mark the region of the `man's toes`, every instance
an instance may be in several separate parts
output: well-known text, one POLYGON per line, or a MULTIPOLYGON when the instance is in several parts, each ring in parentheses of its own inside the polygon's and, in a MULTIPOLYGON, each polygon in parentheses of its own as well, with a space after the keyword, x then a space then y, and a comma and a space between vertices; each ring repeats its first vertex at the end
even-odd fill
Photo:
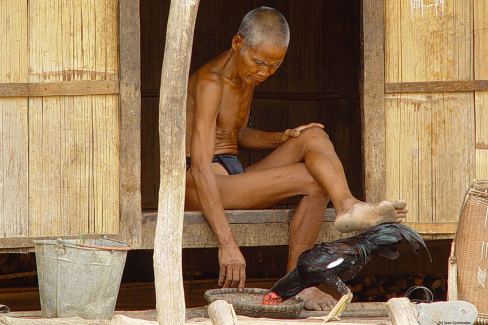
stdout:
POLYGON ((305 303, 304 308, 305 306, 305 309, 313 311, 320 311, 322 310, 321 306, 317 303, 313 302, 315 303, 307 302, 309 303, 305 303))
POLYGON ((407 215, 407 213, 397 213, 397 218, 405 218, 407 215))
POLYGON ((330 304, 326 302, 323 302, 319 304, 320 306, 320 310, 324 311, 329 310, 331 309, 330 304))
POLYGON ((407 204, 406 201, 402 200, 394 200, 396 201, 392 201, 393 205, 393 207, 397 210, 401 210, 405 209, 407 204))

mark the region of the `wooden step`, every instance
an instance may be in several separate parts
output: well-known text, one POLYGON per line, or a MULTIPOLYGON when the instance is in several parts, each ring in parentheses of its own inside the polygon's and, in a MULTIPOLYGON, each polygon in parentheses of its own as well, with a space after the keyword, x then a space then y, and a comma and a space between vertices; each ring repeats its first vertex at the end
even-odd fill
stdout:
MULTIPOLYGON (((240 246, 265 246, 288 245, 289 231, 289 224, 295 210, 287 209, 268 209, 266 210, 226 210, 226 216, 230 225, 234 237, 240 246)), ((184 219, 183 248, 217 247, 217 243, 213 234, 205 218, 201 212, 187 211, 184 219)), ((142 249, 152 249, 157 217, 157 211, 143 211, 142 228, 142 249)), ((335 219, 335 209, 326 209, 323 218, 323 222, 317 242, 327 241, 345 237, 345 236, 334 229, 333 222, 335 219)))

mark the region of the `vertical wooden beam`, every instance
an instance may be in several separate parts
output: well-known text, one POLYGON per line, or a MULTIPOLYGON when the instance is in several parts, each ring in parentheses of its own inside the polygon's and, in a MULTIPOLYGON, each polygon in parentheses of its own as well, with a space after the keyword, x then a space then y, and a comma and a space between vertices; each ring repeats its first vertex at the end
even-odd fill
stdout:
POLYGON ((141 222, 142 218, 141 195, 141 183, 140 179, 141 171, 141 151, 140 128, 141 106, 140 79, 140 36, 139 1, 129 0, 120 0, 119 4, 120 18, 119 36, 120 52, 120 229, 122 239, 134 248, 141 246, 141 222))
POLYGON ((186 170, 185 162, 186 103, 188 78, 192 48, 194 29, 199 0, 171 0, 167 29, 164 55, 161 76, 159 111, 160 163, 160 182, 158 212, 154 248, 154 267, 156 294, 156 304, 159 324, 179 325, 185 323, 185 306, 182 273, 182 244, 184 209, 185 183, 186 170))
POLYGON ((360 90, 361 90, 361 106, 363 145, 363 166, 365 194, 368 201, 378 201, 384 199, 386 194, 385 179, 386 175, 385 162, 385 125, 384 90, 384 0, 363 0, 362 5, 361 42, 363 51, 362 74, 360 90))

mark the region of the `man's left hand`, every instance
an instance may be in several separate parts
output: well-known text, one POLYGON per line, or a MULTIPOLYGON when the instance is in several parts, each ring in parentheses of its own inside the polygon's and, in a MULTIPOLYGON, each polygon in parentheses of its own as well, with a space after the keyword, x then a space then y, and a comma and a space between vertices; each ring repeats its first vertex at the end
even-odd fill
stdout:
POLYGON ((305 130, 313 127, 317 127, 323 129, 324 127, 324 125, 320 123, 310 123, 305 125, 304 125, 291 129, 286 129, 284 132, 285 135, 289 137, 293 137, 295 138, 300 136, 301 132, 305 131, 305 130))

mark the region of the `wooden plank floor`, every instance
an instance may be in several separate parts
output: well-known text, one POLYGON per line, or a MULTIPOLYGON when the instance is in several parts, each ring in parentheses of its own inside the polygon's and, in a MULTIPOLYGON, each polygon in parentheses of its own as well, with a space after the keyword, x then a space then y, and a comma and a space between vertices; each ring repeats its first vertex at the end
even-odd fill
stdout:
MULTIPOLYGON (((373 303, 354 303, 350 304, 344 313, 340 321, 336 321, 328 322, 328 324, 365 324, 392 325, 387 314, 385 304, 372 302, 373 303), (384 316, 378 316, 378 311, 384 312, 384 316)), ((186 313, 187 324, 201 324, 199 325, 211 324, 208 318, 206 307, 198 307, 196 308, 187 308, 186 313)), ((157 321, 157 315, 156 310, 152 309, 151 310, 129 311, 116 311, 114 315, 123 315, 132 318, 150 321, 157 321)), ((37 310, 33 311, 13 312, 1 315, 18 318, 23 318, 42 319, 41 311, 37 310)), ((324 316, 328 312, 319 312, 303 311, 297 320, 286 320, 288 322, 300 322, 300 324, 306 322, 317 323, 317 320, 307 320, 308 317, 324 316)), ((271 324, 281 324, 284 320, 275 320, 259 318, 260 321, 271 324)), ((254 318, 239 316, 237 317, 242 320, 249 320, 254 318)))
MULTIPOLYGON (((156 320, 155 301, 155 293, 154 284, 150 283, 132 283, 130 284, 122 284, 120 289, 116 307, 117 314, 122 314, 129 317, 150 320, 156 320)), ((0 289, 0 303, 4 304, 10 307, 13 312, 8 316, 19 317, 40 317, 40 312, 39 293, 37 288, 10 288, 8 289, 0 289)), ((385 303, 373 302, 369 303, 356 303, 350 304, 343 315, 343 323, 372 324, 389 324, 385 303)), ((187 319, 208 317, 205 306, 206 302, 203 298, 204 291, 215 287, 215 281, 203 280, 184 282, 187 311, 187 319)), ((250 279, 246 282, 248 287, 269 287, 275 281, 270 279, 250 279)), ((310 316, 323 316, 326 312, 318 312, 304 311, 299 318, 303 319, 310 316)))

